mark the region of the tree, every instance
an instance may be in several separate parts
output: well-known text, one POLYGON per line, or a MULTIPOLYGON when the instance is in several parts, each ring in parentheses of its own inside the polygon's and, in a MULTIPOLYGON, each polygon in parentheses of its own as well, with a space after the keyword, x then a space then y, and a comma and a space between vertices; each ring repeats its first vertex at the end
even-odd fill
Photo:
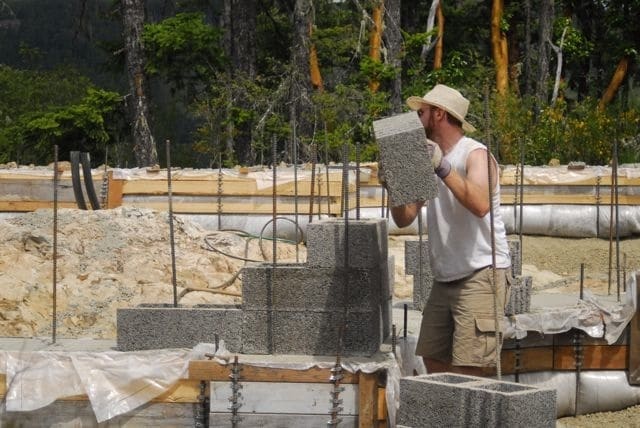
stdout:
POLYGON ((390 95, 391 113, 401 113, 404 103, 402 97, 402 37, 400 25, 400 0, 387 0, 386 5, 384 38, 387 49, 387 55, 389 63, 395 72, 395 76, 392 80, 391 85, 390 95))
POLYGON ((554 16, 554 0, 541 0, 539 18, 538 62, 537 73, 536 90, 537 108, 540 109, 547 105, 548 101, 549 56, 549 51, 548 47, 552 32, 552 24, 554 16))
POLYGON ((491 20, 491 39, 492 53, 494 62, 496 79, 496 90, 499 95, 505 95, 508 89, 509 78, 508 71, 509 68, 507 40, 503 25, 504 0, 493 0, 491 20))
POLYGON ((144 19, 144 0, 121 0, 123 23, 123 33, 125 45, 126 66, 130 92, 129 96, 131 100, 130 105, 132 116, 133 149, 138 167, 152 166, 158 164, 158 158, 156 146, 149 124, 149 111, 147 95, 147 79, 145 71, 145 54, 142 40, 144 19))

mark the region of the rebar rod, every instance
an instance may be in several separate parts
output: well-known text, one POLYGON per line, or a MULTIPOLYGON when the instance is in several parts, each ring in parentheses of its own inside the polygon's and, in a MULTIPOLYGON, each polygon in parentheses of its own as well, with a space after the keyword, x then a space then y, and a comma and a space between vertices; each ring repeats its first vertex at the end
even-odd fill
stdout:
POLYGON ((175 246, 173 216, 172 193, 171 167, 170 148, 170 141, 168 138, 165 145, 166 147, 167 169, 168 202, 168 218, 169 222, 170 244, 172 277, 173 299, 173 306, 177 308, 178 302, 177 282, 176 273, 175 246))
POLYGON ((358 220, 360 219, 361 197, 361 188, 360 190, 361 185, 360 176, 360 144, 356 142, 355 149, 355 159, 356 167, 355 171, 356 177, 355 176, 356 188, 356 219, 358 220))
POLYGON ((218 163, 217 186, 217 222, 218 230, 222 230, 222 219, 223 205, 222 201, 223 187, 222 160, 222 153, 218 153, 218 163))
POLYGON ((298 226, 299 222, 298 215, 298 176, 297 172, 298 166, 298 150, 297 145, 296 130, 294 126, 293 133, 293 139, 292 143, 293 159, 294 186, 294 220, 296 237, 295 242, 296 263, 299 263, 299 240, 297 235, 298 231, 298 226))
POLYGON ((614 156, 615 162, 614 162, 616 171, 615 176, 615 183, 614 187, 615 197, 615 228, 616 256, 616 269, 617 277, 616 275, 617 293, 617 301, 620 302, 620 241, 619 218, 619 197, 618 174, 618 141, 617 138, 614 142, 614 156))
POLYGON ((313 214, 315 198, 316 173, 317 159, 317 145, 314 143, 310 145, 311 167, 310 197, 309 210, 309 216, 308 223, 311 224, 313 219, 313 214))
POLYGON ((54 160, 53 183, 53 229, 52 270, 52 342, 56 344, 57 324, 57 251, 58 219, 58 145, 54 145, 54 160))
MULTIPOLYGON (((498 380, 502 379, 501 360, 501 342, 502 340, 498 315, 499 311, 497 305, 498 299, 496 258, 495 237, 495 217, 493 199, 494 192, 492 183, 494 174, 492 166, 493 166, 491 150, 491 128, 489 110, 489 91, 488 86, 485 86, 485 94, 484 98, 485 110, 487 148, 488 188, 490 224, 492 270, 493 300, 495 336, 496 344, 496 354, 495 358, 496 372, 498 380)), ((504 313, 504 307, 500 310, 504 313)))

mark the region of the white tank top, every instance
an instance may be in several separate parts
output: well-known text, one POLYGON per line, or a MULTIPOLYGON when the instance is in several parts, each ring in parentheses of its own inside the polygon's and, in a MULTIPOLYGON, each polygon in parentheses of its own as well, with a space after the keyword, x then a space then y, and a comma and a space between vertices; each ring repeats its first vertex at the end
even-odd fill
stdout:
MULTIPOLYGON (((480 218, 474 215, 458 201, 442 180, 437 179, 438 196, 429 202, 427 209, 427 228, 431 266, 435 280, 442 282, 448 282, 463 278, 482 268, 492 265, 491 229, 491 213, 487 213, 484 217, 480 218)), ((500 212, 499 182, 493 194, 493 211, 496 264, 496 268, 508 268, 511 264, 505 228, 500 212)), ((472 151, 480 148, 486 150, 485 146, 479 142, 468 137, 463 137, 445 157, 458 174, 466 178, 466 160, 472 151)))

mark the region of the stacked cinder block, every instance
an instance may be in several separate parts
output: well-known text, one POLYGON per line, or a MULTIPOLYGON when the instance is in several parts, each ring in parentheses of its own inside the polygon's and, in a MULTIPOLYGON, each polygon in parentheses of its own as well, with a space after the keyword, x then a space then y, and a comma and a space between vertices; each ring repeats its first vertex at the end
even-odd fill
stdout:
POLYGON ((515 315, 530 312, 531 306, 532 283, 533 279, 531 276, 518 276, 513 278, 511 288, 510 297, 505 309, 505 315, 515 315))
POLYGON ((380 161, 384 168, 384 175, 392 206, 403 205, 420 201, 424 202, 437 196, 437 187, 434 173, 430 158, 424 127, 415 112, 408 112, 374 121, 373 126, 375 136, 380 152, 380 161))
POLYGON ((413 275, 413 309, 421 311, 424 309, 433 284, 433 277, 429 260, 428 247, 428 240, 423 238, 421 247, 419 240, 411 241, 405 241, 405 275, 413 275), (419 270, 422 264, 422 271, 419 270), (422 253, 419 252, 422 248, 422 253))
POLYGON ((295 354, 332 355, 339 351, 344 355, 370 356, 379 350, 380 345, 390 330, 391 316, 391 288, 389 281, 386 221, 381 219, 349 220, 347 228, 343 219, 330 219, 307 225, 307 263, 275 265, 266 263, 253 263, 243 267, 243 304, 242 343, 243 353, 262 354, 295 354), (348 245, 345 254, 345 237, 348 245))
POLYGON ((400 404, 397 415, 398 426, 415 427, 461 427, 465 426, 482 427, 490 426, 521 427, 555 427, 556 419, 556 390, 549 388, 543 388, 509 382, 498 381, 487 378, 446 373, 400 378, 400 404))
POLYGON ((512 273, 513 277, 522 275, 522 254, 520 242, 519 240, 508 240, 509 250, 510 252, 512 273))
POLYGON ((132 351, 171 348, 191 348, 200 343, 214 343, 216 338, 223 340, 227 349, 232 352, 239 352, 241 348, 240 336, 241 338, 242 312, 240 308, 232 305, 213 305, 190 307, 163 305, 142 305, 135 308, 121 308, 117 310, 117 346, 119 351, 132 351))

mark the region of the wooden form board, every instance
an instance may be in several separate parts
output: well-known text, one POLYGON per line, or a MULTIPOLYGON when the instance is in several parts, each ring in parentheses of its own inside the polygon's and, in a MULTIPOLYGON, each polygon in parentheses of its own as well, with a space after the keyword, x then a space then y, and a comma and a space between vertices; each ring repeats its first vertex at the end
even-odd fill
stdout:
MULTIPOLYGON (((386 416, 386 412, 382 414, 379 409, 386 406, 384 386, 381 381, 382 373, 365 373, 361 372, 353 373, 343 371, 343 378, 339 383, 343 385, 357 385, 358 403, 358 421, 359 427, 383 427, 386 416)), ((253 382, 302 383, 322 383, 330 385, 329 381, 331 374, 331 369, 315 367, 303 370, 280 368, 260 367, 240 363, 239 366, 242 384, 253 382)), ((188 378, 196 380, 219 381, 229 383, 230 366, 221 364, 210 360, 196 360, 189 363, 188 378)))
MULTIPOLYGON (((244 196, 248 199, 273 196, 274 189, 271 185, 260 186, 257 181, 241 174, 237 176, 223 175, 219 184, 217 173, 202 175, 177 174, 172 180, 172 194, 176 196, 203 197, 221 197, 223 206, 222 213, 252 213, 255 208, 257 213, 272 213, 273 203, 236 203, 225 201, 226 197, 244 196)), ((547 184, 524 183, 522 200, 524 204, 555 204, 598 205, 605 206, 611 203, 610 177, 602 177, 599 183, 595 178, 588 178, 569 183, 547 184)), ((0 173, 0 211, 13 212, 28 212, 36 209, 53 207, 52 176, 0 173)), ((313 187, 309 176, 299 179, 297 184, 291 181, 276 185, 275 191, 279 198, 290 198, 292 201, 277 208, 279 214, 290 214, 295 212, 293 198, 315 196, 319 207, 312 212, 320 214, 336 214, 340 212, 340 197, 342 190, 342 172, 330 169, 329 178, 323 173, 316 175, 313 187)), ((169 194, 165 171, 159 171, 155 177, 113 178, 113 171, 108 171, 108 184, 107 207, 112 208, 127 205, 160 210, 168 210, 168 202, 147 201, 127 202, 127 197, 133 196, 148 197, 156 196, 165 197, 169 194)), ((618 204, 623 205, 640 205, 640 178, 618 177, 618 204)), ((174 212, 179 213, 208 214, 217 212, 217 205, 209 202, 174 202, 174 212)), ((66 171, 60 176, 59 203, 60 208, 75 208, 71 183, 71 173, 66 171)), ((503 205, 519 204, 519 198, 512 177, 507 175, 500 178, 502 185, 501 201, 503 205)), ((367 180, 361 182, 362 189, 376 189, 381 192, 374 168, 370 167, 372 171, 367 180)), ((370 191, 368 196, 361 197, 360 207, 381 207, 382 197, 372 197, 370 191)), ((104 174, 97 171, 93 175, 94 187, 99 190, 104 174)), ((349 190, 351 197, 350 206, 355 208, 355 184, 350 181, 349 190)), ((298 213, 309 214, 309 204, 300 204, 298 213)))
MULTIPOLYGON (((573 346, 549 346, 525 348, 520 349, 520 360, 519 369, 520 373, 540 371, 570 371, 576 369, 576 355, 573 346)), ((625 370, 629 367, 627 361, 631 347, 625 345, 582 345, 582 370, 625 370)), ((512 374, 516 372, 516 350, 502 350, 501 367, 503 374, 512 374)))

